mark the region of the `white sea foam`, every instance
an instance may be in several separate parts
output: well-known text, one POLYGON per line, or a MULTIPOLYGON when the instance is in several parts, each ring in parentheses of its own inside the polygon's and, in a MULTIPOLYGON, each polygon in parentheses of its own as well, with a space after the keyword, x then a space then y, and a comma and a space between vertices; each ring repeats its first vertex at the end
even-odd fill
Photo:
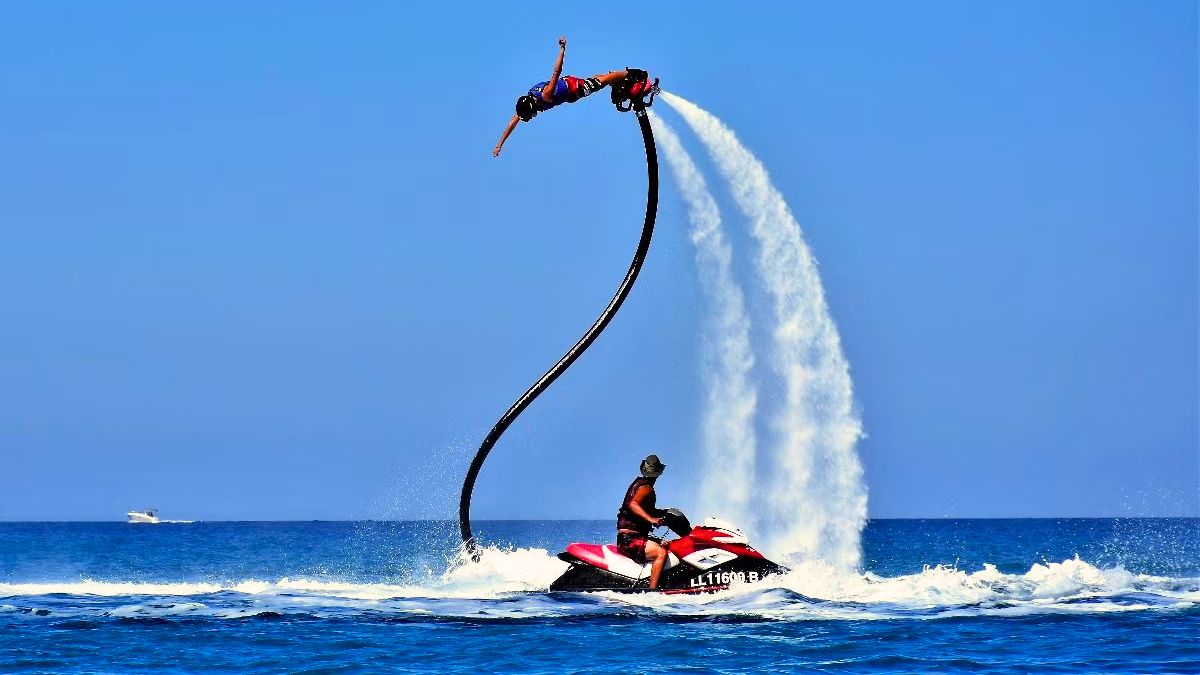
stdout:
POLYGON ((674 132, 660 117, 650 116, 656 137, 682 193, 692 227, 690 237, 694 249, 702 288, 712 309, 705 326, 705 346, 702 372, 706 390, 703 424, 705 467, 715 467, 704 474, 700 497, 702 513, 718 513, 752 531, 751 489, 754 484, 756 441, 754 418, 757 402, 757 389, 749 378, 754 360, 750 337, 750 321, 742 291, 733 274, 733 251, 723 232, 720 211, 702 175, 674 132))
POLYGON ((105 597, 146 595, 155 596, 185 596, 220 592, 225 589, 221 584, 185 582, 179 583, 127 581, 101 581, 89 579, 83 579, 73 582, 27 583, 0 583, 0 597, 59 594, 100 596, 105 597))
POLYGON ((346 580, 297 578, 285 577, 273 581, 253 579, 225 583, 207 582, 107 581, 84 579, 75 581, 40 583, 0 583, 0 597, 39 596, 58 594, 81 596, 114 597, 144 596, 157 597, 206 595, 225 592, 254 596, 281 595, 307 595, 315 597, 367 600, 420 597, 476 599, 498 597, 509 593, 545 590, 568 566, 544 549, 525 548, 503 549, 487 547, 477 563, 461 553, 447 571, 441 574, 431 574, 419 583, 394 584, 386 583, 368 583, 346 580))
POLYGON ((544 549, 526 548, 502 549, 489 547, 482 549, 479 562, 461 553, 455 564, 442 576, 442 584, 456 593, 489 593, 491 597, 497 594, 521 591, 536 591, 548 589, 551 582, 565 571, 568 565, 544 549))
POLYGON ((662 96, 681 116, 702 141, 727 183, 759 246, 756 268, 772 301, 774 316, 772 365, 784 388, 783 402, 772 418, 776 439, 767 452, 760 452, 761 473, 770 477, 755 510, 765 517, 765 549, 781 554, 794 554, 792 560, 824 560, 843 570, 855 569, 861 561, 860 536, 866 517, 866 493, 855 445, 863 430, 854 406, 849 367, 842 351, 839 335, 828 309, 817 265, 783 196, 772 183, 764 166, 719 119, 683 98, 664 92, 662 96))
POLYGON ((785 575, 768 578, 755 584, 741 584, 719 593, 694 596, 604 593, 606 599, 668 613, 690 615, 748 614, 781 619, 839 618, 851 619, 882 619, 898 617, 939 618, 950 616, 1123 612, 1153 609, 1172 610, 1200 605, 1200 578, 1167 578, 1133 574, 1121 568, 1101 569, 1077 558, 1057 563, 1035 564, 1024 574, 1003 574, 991 563, 973 572, 935 565, 915 574, 890 577, 845 572, 818 560, 802 563, 785 575))
POLYGON ((684 595, 599 593, 553 596, 543 593, 565 565, 541 549, 490 549, 477 563, 465 558, 445 573, 420 584, 367 583, 323 579, 283 578, 272 581, 250 579, 233 583, 160 583, 86 580, 56 583, 0 584, 0 613, 24 612, 37 595, 96 596, 120 603, 66 605, 57 600, 46 614, 53 616, 99 614, 122 618, 196 616, 239 618, 266 613, 339 613, 350 612, 480 618, 554 617, 627 611, 632 607, 639 611, 702 616, 742 615, 784 620, 835 619, 943 618, 953 616, 1014 616, 1051 613, 1092 613, 1181 610, 1200 606, 1200 578, 1180 578, 1135 574, 1119 567, 1102 569, 1078 558, 1034 564, 1024 573, 1003 573, 989 563, 974 572, 936 565, 917 573, 892 577, 846 572, 819 560, 802 563, 786 574, 712 594, 684 595))

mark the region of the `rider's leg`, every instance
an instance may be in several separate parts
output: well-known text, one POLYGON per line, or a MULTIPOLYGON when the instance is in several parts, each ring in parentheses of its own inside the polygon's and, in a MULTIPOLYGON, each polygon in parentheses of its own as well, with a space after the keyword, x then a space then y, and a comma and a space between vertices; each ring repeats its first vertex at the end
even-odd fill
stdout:
POLYGON ((649 588, 653 589, 657 588, 659 580, 667 559, 667 551, 665 547, 653 541, 647 540, 645 547, 645 553, 646 559, 652 563, 649 588))
POLYGON ((600 81, 602 85, 608 85, 625 78, 628 72, 627 70, 619 70, 595 75, 594 78, 600 81))

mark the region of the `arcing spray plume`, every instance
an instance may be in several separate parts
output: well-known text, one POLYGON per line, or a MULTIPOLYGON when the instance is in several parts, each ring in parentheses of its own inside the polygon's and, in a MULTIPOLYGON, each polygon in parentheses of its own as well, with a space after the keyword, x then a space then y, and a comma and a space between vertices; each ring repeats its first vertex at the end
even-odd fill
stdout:
POLYGON ((731 248, 723 233, 720 212, 701 174, 673 131, 656 115, 651 120, 659 144, 680 187, 692 227, 690 237, 694 247, 701 283, 713 310, 705 327, 703 373, 706 389, 703 432, 706 466, 720 468, 706 472, 701 494, 704 514, 718 514, 744 527, 751 527, 750 491, 754 485, 756 436, 754 426, 757 391, 749 379, 754 360, 749 336, 750 324, 742 291, 733 276, 731 248))
POLYGON ((785 388, 784 401, 774 420, 773 429, 779 436, 770 453, 769 480, 760 509, 766 518, 769 549, 819 559, 837 567, 854 568, 861 562, 860 534, 866 518, 866 493, 855 445, 863 430, 855 410, 848 364, 842 353, 838 332, 828 310, 816 263, 785 200, 771 182, 763 165, 740 143, 732 131, 712 115, 684 99, 664 92, 662 96, 698 135, 729 185, 736 203, 750 221, 751 230, 760 247, 756 266, 771 298, 775 315, 773 365, 785 388))

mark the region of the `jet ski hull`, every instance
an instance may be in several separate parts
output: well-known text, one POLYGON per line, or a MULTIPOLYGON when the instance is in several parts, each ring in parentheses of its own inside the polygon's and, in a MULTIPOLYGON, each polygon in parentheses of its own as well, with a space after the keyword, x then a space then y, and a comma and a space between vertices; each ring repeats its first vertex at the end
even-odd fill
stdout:
MULTIPOLYGON (((770 575, 785 572, 785 568, 765 559, 753 560, 737 559, 703 571, 684 564, 664 571, 658 588, 653 591, 668 593, 697 593, 714 592, 727 589, 734 583, 754 583, 770 575)), ((550 585, 550 592, 587 592, 604 591, 627 592, 651 592, 648 586, 648 575, 636 578, 601 569, 575 558, 566 552, 558 556, 572 566, 550 585)))

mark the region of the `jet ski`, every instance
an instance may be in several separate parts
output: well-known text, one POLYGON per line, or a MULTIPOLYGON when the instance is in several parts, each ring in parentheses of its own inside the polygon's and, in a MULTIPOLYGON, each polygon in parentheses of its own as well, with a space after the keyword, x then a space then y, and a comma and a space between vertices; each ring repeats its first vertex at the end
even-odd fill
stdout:
MULTIPOLYGON (((708 518, 694 528, 677 509, 669 509, 665 524, 680 537, 667 543, 668 557, 656 591, 666 593, 704 593, 728 589, 732 583, 754 583, 769 575, 785 572, 785 568, 769 560, 749 545, 746 535, 734 525, 717 518, 708 518)), ((651 565, 639 563, 620 553, 614 544, 571 543, 558 557, 572 566, 550 585, 550 591, 588 592, 593 591, 648 592, 651 565)))

